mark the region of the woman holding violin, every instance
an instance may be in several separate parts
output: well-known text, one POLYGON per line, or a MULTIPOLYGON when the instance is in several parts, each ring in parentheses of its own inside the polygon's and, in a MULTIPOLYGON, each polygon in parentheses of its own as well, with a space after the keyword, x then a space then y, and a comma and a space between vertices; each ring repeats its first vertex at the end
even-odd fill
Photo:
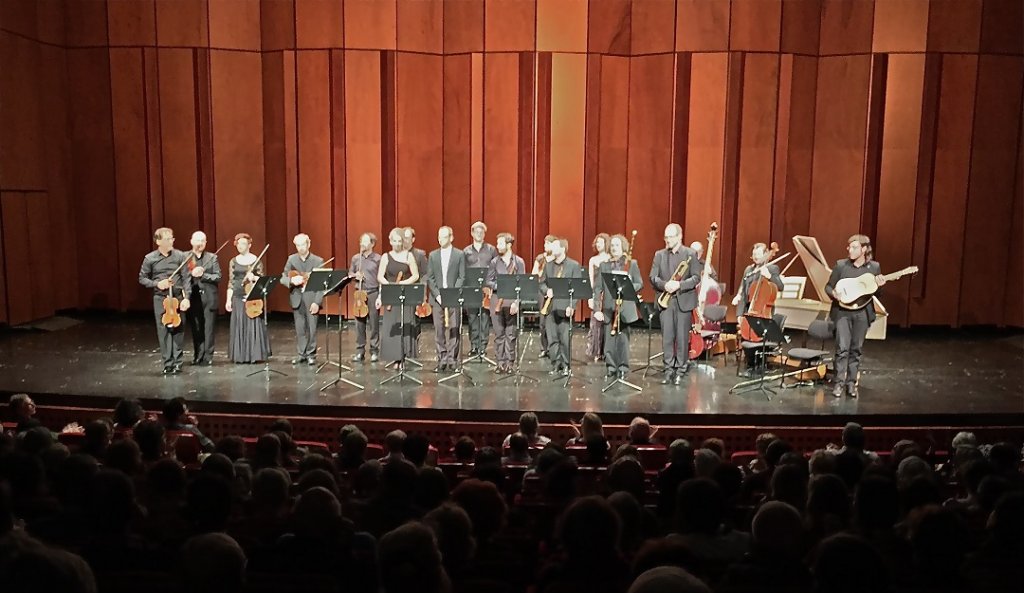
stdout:
POLYGON ((272 353, 266 324, 263 314, 251 315, 253 302, 246 303, 244 299, 250 288, 264 272, 261 258, 251 253, 252 237, 247 233, 239 233, 235 235, 234 242, 238 254, 230 260, 229 267, 231 280, 227 290, 226 309, 231 314, 230 321, 229 359, 236 363, 253 363, 268 360, 272 353))
MULTIPOLYGON (((738 292, 732 301, 736 308, 736 313, 741 325, 741 336, 746 325, 742 316, 747 315, 770 318, 774 313, 774 302, 779 290, 784 287, 779 267, 769 262, 779 250, 777 244, 773 243, 771 251, 765 243, 760 242, 753 245, 751 257, 753 263, 746 267, 741 278, 738 292)), ((756 361, 755 353, 756 349, 745 349, 746 369, 743 373, 744 377, 753 375, 756 361)), ((747 341, 760 341, 752 333, 742 337, 747 341)))
POLYGON ((182 269, 190 258, 186 253, 173 248, 174 236, 173 229, 162 227, 153 232, 157 249, 147 254, 142 263, 139 275, 139 283, 143 286, 152 289, 155 318, 163 368, 163 374, 180 374, 183 354, 184 328, 180 314, 190 308, 191 278, 187 271, 182 274, 182 269))
MULTIPOLYGON (((411 302, 403 307, 395 306, 382 306, 381 296, 378 292, 375 305, 382 310, 380 358, 391 363, 402 364, 406 357, 413 355, 415 331, 414 320, 416 302, 411 302), (402 324, 404 314, 404 327, 402 324)), ((378 269, 377 278, 379 285, 394 284, 415 284, 420 278, 420 271, 415 257, 405 241, 402 228, 393 228, 389 234, 390 251, 382 255, 378 269)))

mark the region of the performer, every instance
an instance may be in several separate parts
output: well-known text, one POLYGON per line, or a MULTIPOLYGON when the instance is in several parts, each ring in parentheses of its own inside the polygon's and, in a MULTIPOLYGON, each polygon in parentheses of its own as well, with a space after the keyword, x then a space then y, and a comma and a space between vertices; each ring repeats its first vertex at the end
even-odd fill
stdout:
POLYGON ((226 301, 226 310, 231 314, 230 323, 229 358, 236 363, 253 363, 268 360, 272 354, 267 328, 263 315, 251 319, 246 313, 244 300, 246 293, 244 286, 247 282, 254 283, 264 272, 263 264, 256 255, 250 252, 252 237, 247 233, 237 233, 233 241, 238 253, 229 263, 229 269, 231 273, 231 282, 227 290, 226 301))
MULTIPOLYGON (((544 241, 544 251, 535 257, 531 274, 539 277, 542 276, 545 265, 553 259, 551 244, 558 239, 550 234, 545 236, 544 241)), ((546 315, 541 314, 539 317, 540 337, 540 345, 541 349, 538 358, 546 358, 548 355, 548 345, 546 327, 546 315)), ((538 293, 538 311, 544 301, 544 292, 538 293)))
POLYGON ((139 275, 139 284, 153 290, 153 302, 157 333, 163 367, 163 374, 180 374, 184 339, 183 326, 168 328, 162 321, 164 310, 164 299, 169 296, 180 299, 179 308, 180 312, 186 312, 190 309, 191 277, 185 270, 179 270, 172 280, 170 275, 183 264, 187 255, 173 248, 174 238, 172 228, 160 227, 153 233, 157 249, 144 256, 139 275))
POLYGON ((325 259, 310 252, 311 240, 306 233, 299 233, 293 239, 297 252, 290 255, 286 261, 280 280, 281 284, 289 288, 289 301, 292 309, 296 335, 297 356, 290 362, 295 365, 305 362, 312 367, 316 365, 318 314, 323 301, 323 290, 306 290, 306 281, 310 272, 323 266, 325 259))
MULTIPOLYGON (((415 247, 416 234, 414 227, 409 226, 402 228, 403 237, 405 248, 414 256, 418 269, 421 274, 421 280, 425 280, 427 270, 428 260, 426 251, 415 247)), ((412 323, 414 335, 413 350, 407 355, 417 359, 419 355, 418 350, 422 322, 419 317, 413 315, 411 321, 407 319, 407 323, 412 323)))
POLYGON ((456 309, 449 309, 447 317, 441 305, 441 288, 455 288, 464 286, 466 261, 464 253, 452 247, 453 233, 451 227, 441 226, 438 231, 439 248, 431 252, 429 256, 426 279, 430 292, 435 302, 432 307, 432 317, 435 330, 435 341, 437 352, 437 365, 434 371, 439 372, 456 369, 460 354, 461 320, 456 309))
POLYGON ((627 261, 624 253, 628 245, 627 239, 621 233, 610 237, 610 255, 609 260, 600 264, 596 275, 595 292, 595 301, 602 308, 594 313, 604 334, 604 356, 606 367, 606 376, 624 379, 629 372, 629 325, 639 320, 636 302, 623 300, 619 308, 619 322, 616 335, 611 335, 616 305, 616 294, 608 290, 603 280, 603 274, 607 272, 618 274, 628 275, 635 291, 639 292, 643 286, 643 281, 637 262, 631 258, 627 261))
MULTIPOLYGON (((381 342, 381 358, 399 366, 407 356, 413 355, 415 337, 414 330, 415 306, 420 299, 406 301, 406 305, 385 307, 383 311, 381 342), (403 333, 401 326, 403 311, 405 324, 403 333)), ((394 284, 415 284, 420 278, 419 268, 415 257, 406 247, 406 241, 401 228, 394 228, 389 232, 390 251, 381 257, 377 277, 379 285, 394 284)), ((377 294, 376 307, 381 309, 381 294, 377 294)))
MULTIPOLYGON (((766 278, 780 290, 784 288, 779 266, 772 264, 760 268, 759 272, 755 272, 756 268, 764 265, 769 259, 769 250, 765 243, 760 242, 753 245, 751 257, 753 263, 747 266, 742 273, 737 293, 732 300, 733 305, 736 306, 737 319, 746 313, 749 305, 748 298, 751 286, 760 278, 766 278)), ((753 376, 756 363, 756 348, 744 348, 746 368, 742 374, 748 377, 753 376)))
POLYGON ((547 286, 547 280, 551 278, 583 278, 583 270, 578 262, 567 256, 568 243, 567 239, 557 239, 551 242, 553 259, 545 265, 540 285, 542 294, 553 299, 546 320, 548 339, 548 356, 552 366, 551 375, 568 376, 569 353, 569 332, 574 312, 573 307, 575 303, 567 299, 554 298, 552 289, 547 286))
MULTIPOLYGON (((588 272, 592 287, 596 288, 600 280, 598 269, 601 264, 609 260, 608 247, 610 236, 606 233, 599 233, 595 238, 592 244, 595 255, 591 257, 588 263, 588 272)), ((592 313, 596 312, 595 299, 591 298, 587 302, 592 312, 587 341, 587 355, 597 362, 602 358, 604 334, 602 324, 592 313)))
POLYGON ((862 234, 855 234, 848 239, 848 258, 837 262, 826 285, 826 292, 834 298, 830 312, 830 319, 835 325, 836 352, 834 361, 835 377, 832 394, 836 398, 842 397, 844 390, 849 397, 859 397, 857 381, 863 344, 869 327, 877 318, 872 299, 861 309, 849 310, 841 307, 837 304, 836 285, 841 279, 858 277, 866 273, 874 274, 876 282, 880 288, 886 281, 882 275, 879 263, 873 260, 873 250, 869 238, 862 234))
POLYGON ((700 273, 703 274, 703 270, 706 265, 710 268, 709 275, 711 279, 717 281, 718 279, 716 270, 713 265, 705 261, 704 256, 704 245, 699 241, 695 241, 690 244, 690 248, 696 253, 697 260, 700 265, 700 273))
POLYGON ((360 252, 352 257, 351 264, 349 270, 349 276, 361 282, 361 289, 367 293, 368 316, 362 318, 356 317, 356 352, 352 358, 352 362, 363 362, 365 358, 365 353, 367 341, 367 332, 369 327, 370 361, 377 362, 380 348, 380 311, 374 306, 379 289, 379 284, 377 278, 381 258, 380 254, 375 253, 374 249, 377 239, 375 234, 367 232, 360 236, 360 252))
POLYGON ((191 238, 192 251, 193 257, 187 265, 192 281, 191 301, 198 305, 190 309, 187 316, 194 346, 193 365, 212 365, 215 335, 214 326, 218 310, 218 287, 222 274, 217 254, 206 252, 207 236, 203 231, 195 231, 191 238))
MULTIPOLYGON (((495 335, 496 372, 509 374, 513 372, 517 343, 516 325, 519 308, 518 301, 504 300, 492 295, 490 313, 495 335)), ((514 236, 507 232, 497 234, 496 247, 498 257, 491 261, 486 278, 486 286, 496 292, 498 275, 525 274, 525 260, 513 253, 514 236)))
MULTIPOLYGON (((472 223, 471 230, 473 242, 463 249, 465 255, 467 268, 479 267, 488 268, 490 264, 498 255, 496 249, 490 244, 485 242, 487 227, 482 221, 472 223)), ((484 311, 470 308, 467 313, 471 346, 470 357, 485 354, 488 346, 490 331, 490 314, 484 311)))
POLYGON ((700 277, 700 271, 695 252, 681 244, 682 232, 680 225, 673 223, 666 227, 664 235, 666 248, 656 252, 654 258, 650 275, 651 282, 657 292, 667 292, 671 294, 668 307, 660 312, 664 362, 664 373, 662 384, 673 383, 679 386, 683 374, 689 370, 689 335, 692 324, 692 312, 697 306, 697 294, 695 289, 700 277), (672 279, 682 262, 689 262, 681 279, 672 279))

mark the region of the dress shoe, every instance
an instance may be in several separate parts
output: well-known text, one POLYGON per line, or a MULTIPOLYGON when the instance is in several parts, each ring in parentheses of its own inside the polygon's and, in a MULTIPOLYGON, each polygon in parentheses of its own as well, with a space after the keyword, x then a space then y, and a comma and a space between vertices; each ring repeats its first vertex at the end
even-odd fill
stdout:
POLYGON ((571 374, 568 367, 562 367, 559 372, 559 375, 563 377, 567 377, 571 374))
POLYGON ((173 366, 165 366, 162 371, 162 374, 166 375, 174 373, 173 372, 173 366))
POLYGON ((198 356, 194 356, 191 363, 192 366, 196 366, 200 364, 201 360, 198 356))
POLYGON ((673 381, 673 376, 672 372, 665 372, 661 381, 661 384, 666 385, 671 384, 673 381))
POLYGON ((859 394, 859 389, 855 384, 853 385, 848 385, 846 391, 848 396, 852 398, 857 398, 859 394))
POLYGON ((310 357, 306 359, 307 364, 310 366, 316 366, 316 361, 315 357, 310 357))
POLYGON ((549 354, 545 351, 539 352, 538 359, 548 358, 549 354))
POLYGON ((683 373, 677 372, 674 374, 673 383, 675 385, 680 385, 682 381, 683 373))
POLYGON ((291 364, 293 365, 297 365, 305 361, 305 357, 296 357, 291 360, 291 364))
POLYGON ((448 367, 444 364, 439 364, 434 367, 433 372, 437 373, 438 374, 445 372, 446 368, 448 367))
POLYGON ((740 372, 740 376, 746 378, 752 378, 754 375, 753 369, 747 368, 740 372))
POLYGON ((378 362, 379 359, 379 355, 376 353, 371 353, 370 360, 372 362, 378 362))
POLYGON ((360 352, 352 356, 351 361, 354 362, 364 362, 365 358, 365 357, 364 353, 360 352))
POLYGON ((614 368, 609 367, 606 371, 606 375, 605 376, 610 378, 616 376, 617 372, 614 368))
POLYGON ((174 365, 173 366, 171 372, 174 374, 180 374, 181 372, 181 364, 179 363, 174 365))
POLYGON ((212 358, 208 358, 204 360, 200 363, 204 366, 212 366, 213 362, 212 358))
POLYGON ((624 381, 628 373, 628 370, 619 370, 618 373, 617 378, 624 381))
POLYGON ((833 386, 832 393, 833 398, 842 398, 844 391, 844 386, 841 384, 837 384, 833 386))

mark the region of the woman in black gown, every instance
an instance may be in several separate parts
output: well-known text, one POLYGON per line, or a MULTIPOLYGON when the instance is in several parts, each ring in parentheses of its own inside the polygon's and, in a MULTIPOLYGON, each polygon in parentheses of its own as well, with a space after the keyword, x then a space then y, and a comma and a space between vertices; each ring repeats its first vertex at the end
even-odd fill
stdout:
MULTIPOLYGON (((403 307, 395 306, 390 307, 384 306, 382 310, 380 358, 384 361, 401 362, 414 351, 415 327, 415 307, 421 300, 413 300, 403 307), (404 308, 404 331, 400 328, 404 308)), ((392 250, 382 256, 378 270, 378 281, 382 287, 387 284, 414 284, 420 279, 420 272, 410 251, 405 248, 402 230, 396 227, 388 234, 392 250)), ((381 301, 379 293, 376 306, 381 308, 381 301)))
POLYGON ((246 292, 243 286, 246 282, 255 282, 263 273, 263 266, 256 256, 250 252, 252 240, 248 233, 238 233, 233 241, 239 254, 230 260, 229 267, 231 280, 227 290, 226 309, 230 314, 230 335, 228 356, 234 363, 253 363, 268 360, 272 354, 265 320, 262 315, 251 319, 247 314, 244 300, 246 292))

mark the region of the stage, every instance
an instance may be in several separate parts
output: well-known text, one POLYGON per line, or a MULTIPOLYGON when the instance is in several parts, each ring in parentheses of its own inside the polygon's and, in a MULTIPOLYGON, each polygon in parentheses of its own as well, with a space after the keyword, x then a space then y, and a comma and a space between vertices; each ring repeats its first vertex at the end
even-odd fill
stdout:
MULTIPOLYGON (((0 392, 32 392, 42 404, 73 405, 86 395, 96 406, 126 395, 150 399, 184 396, 198 409, 276 411, 287 413, 463 419, 507 421, 523 410, 535 410, 550 418, 590 410, 621 419, 637 414, 693 423, 756 423, 755 418, 774 417, 780 422, 831 423, 862 416, 909 425, 921 422, 962 423, 1019 422, 1024 411, 1024 334, 1007 330, 891 329, 888 340, 866 343, 859 399, 834 399, 824 387, 800 387, 768 393, 755 389, 730 394, 730 388, 743 379, 737 376, 734 355, 714 356, 709 364, 695 365, 680 385, 661 385, 659 368, 632 373, 628 379, 644 388, 640 393, 619 384, 603 394, 604 364, 585 361, 586 329, 578 325, 573 338, 575 376, 567 387, 547 374, 548 364, 540 359, 537 330, 524 332, 519 348, 525 348, 524 374, 537 379, 517 385, 493 373, 485 362, 466 365, 475 385, 462 378, 439 386, 442 376, 434 373, 433 329, 425 326, 418 347, 424 367, 412 374, 425 383, 379 383, 394 373, 379 364, 349 362, 355 343, 354 323, 347 323, 342 333, 343 362, 354 369, 341 375, 366 387, 361 391, 343 383, 321 392, 321 387, 338 376, 336 367, 291 366, 295 342, 290 315, 271 317, 272 368, 286 375, 248 374, 263 369, 263 365, 235 365, 226 360, 228 321, 224 316, 218 322, 217 354, 213 366, 191 366, 191 337, 186 335, 185 363, 181 375, 162 375, 153 322, 149 316, 131 315, 70 315, 77 323, 54 331, 8 328, 0 332, 0 392)), ((633 328, 631 354, 634 368, 642 365, 647 355, 647 330, 633 328)), ((326 360, 325 338, 330 335, 331 358, 337 360, 337 332, 320 332, 320 363, 326 360)), ((792 331, 790 345, 803 345, 804 332, 792 331)), ((652 336, 654 353, 660 351, 660 335, 652 336)))

